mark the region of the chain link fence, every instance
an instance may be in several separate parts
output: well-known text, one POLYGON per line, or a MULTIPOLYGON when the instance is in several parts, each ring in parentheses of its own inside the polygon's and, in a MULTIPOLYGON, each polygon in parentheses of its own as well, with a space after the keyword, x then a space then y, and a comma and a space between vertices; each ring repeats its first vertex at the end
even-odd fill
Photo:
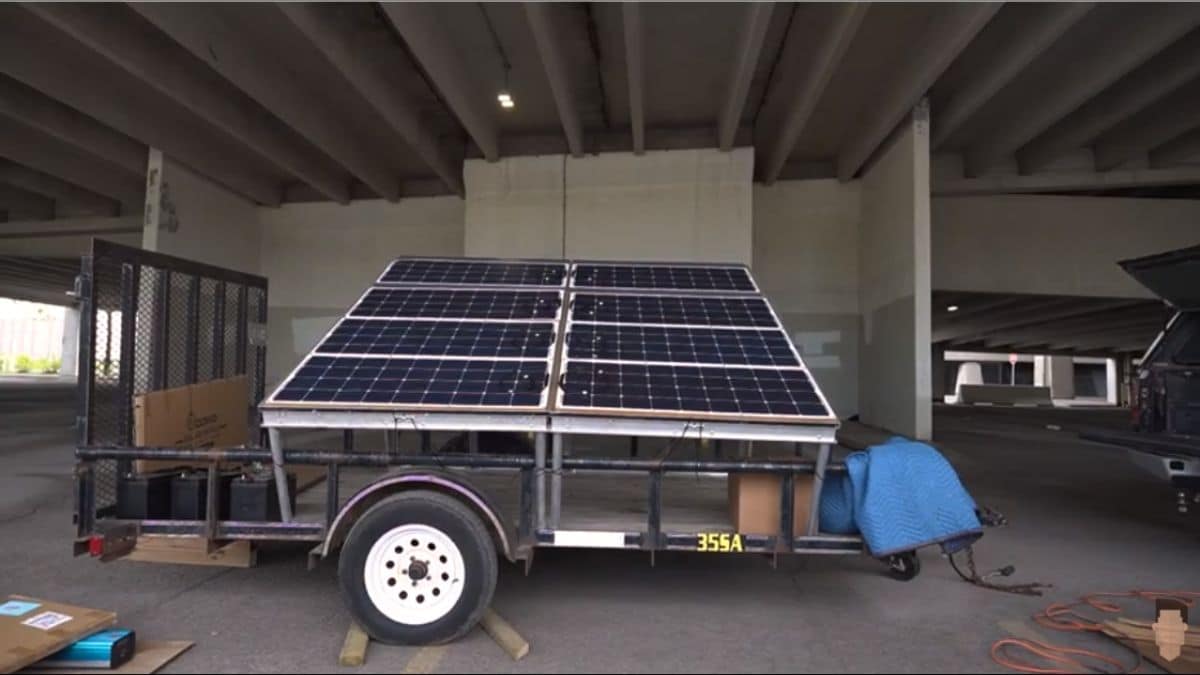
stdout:
MULTIPOLYGON (((77 291, 81 299, 79 444, 83 446, 134 446, 133 398, 147 392, 246 374, 251 438, 259 441, 257 405, 264 395, 266 346, 267 282, 265 278, 98 240, 90 256, 84 258, 77 291)), ((106 459, 94 465, 94 512, 88 522, 115 508, 119 481, 131 468, 106 459)))

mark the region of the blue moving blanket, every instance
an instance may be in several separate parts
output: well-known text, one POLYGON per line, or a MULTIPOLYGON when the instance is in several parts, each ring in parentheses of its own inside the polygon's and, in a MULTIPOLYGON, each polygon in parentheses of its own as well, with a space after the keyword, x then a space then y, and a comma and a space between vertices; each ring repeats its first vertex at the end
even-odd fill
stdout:
POLYGON ((822 532, 834 534, 861 533, 871 554, 879 558, 939 543, 947 554, 963 549, 982 536, 982 526, 976 514, 976 503, 965 490, 952 466, 937 450, 926 444, 897 437, 863 452, 854 453, 846 458, 847 474, 828 475, 822 492, 820 518, 822 532))

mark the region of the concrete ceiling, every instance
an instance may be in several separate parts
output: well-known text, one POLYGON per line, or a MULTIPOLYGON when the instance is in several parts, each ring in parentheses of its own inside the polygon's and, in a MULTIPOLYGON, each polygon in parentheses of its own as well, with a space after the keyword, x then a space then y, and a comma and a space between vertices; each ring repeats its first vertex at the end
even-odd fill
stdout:
POLYGON ((930 97, 936 194, 1011 192, 1185 194, 1200 183, 1200 4, 965 4, 652 3, 140 4, 28 4, 0 5, 0 213, 11 219, 126 213, 139 211, 147 146, 159 147, 172 158, 259 204, 462 193, 461 162, 468 157, 747 145, 756 147, 758 179, 858 175, 919 98, 930 97), (502 110, 495 97, 507 88, 517 106, 502 110))
POLYGON ((933 342, 954 350, 1111 356, 1115 354, 1144 352, 1171 316, 1171 310, 1161 301, 1140 299, 1004 294, 934 291, 932 296, 931 335, 933 342))

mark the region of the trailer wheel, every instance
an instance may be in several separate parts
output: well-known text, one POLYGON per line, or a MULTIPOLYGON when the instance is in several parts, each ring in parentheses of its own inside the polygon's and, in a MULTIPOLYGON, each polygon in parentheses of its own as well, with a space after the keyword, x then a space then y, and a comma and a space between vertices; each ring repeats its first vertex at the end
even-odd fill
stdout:
POLYGON ((495 589, 498 569, 496 549, 483 523, 470 509, 457 500, 435 492, 413 491, 387 498, 370 509, 354 525, 341 552, 338 573, 343 595, 352 615, 372 638, 388 644, 437 644, 455 640, 475 626, 490 603, 495 589))
POLYGON ((915 578, 920 573, 921 567, 919 558, 916 551, 910 551, 889 556, 886 560, 888 566, 889 574, 894 578, 901 581, 909 581, 915 578))

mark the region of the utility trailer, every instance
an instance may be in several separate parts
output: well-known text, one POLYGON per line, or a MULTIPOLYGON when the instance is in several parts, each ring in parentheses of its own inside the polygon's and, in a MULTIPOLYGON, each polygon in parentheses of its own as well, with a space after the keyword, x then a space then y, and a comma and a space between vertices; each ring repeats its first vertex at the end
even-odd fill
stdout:
MULTIPOLYGON (((472 627, 492 600, 499 557, 530 567, 536 549, 550 547, 665 551, 780 554, 863 554, 860 537, 821 533, 819 500, 825 476, 846 471, 832 456, 838 421, 748 270, 744 266, 409 258, 397 259, 265 400, 266 279, 99 241, 84 262, 77 290, 82 307, 76 552, 118 558, 139 534, 205 538, 211 543, 235 540, 311 542, 310 563, 338 554, 342 593, 355 618, 376 640, 419 645, 453 640, 472 627), (130 407, 134 393, 237 373, 251 377, 251 401, 264 445, 228 449, 134 447, 130 407), (208 466, 207 507, 205 520, 124 520, 113 517, 116 487, 140 458, 208 466), (251 522, 221 520, 219 464, 231 461, 273 470, 281 519, 251 522), (726 480, 736 474, 767 474, 778 478, 778 524, 768 532, 740 533, 730 525, 726 480), (289 466, 325 466, 324 487, 292 496, 285 473, 289 466), (315 433, 336 439, 335 449, 293 447, 284 436, 315 433), (812 481, 808 504, 795 503, 797 482, 812 481), (807 506, 808 519, 796 526, 796 510, 807 506), (758 457, 753 447, 773 447, 770 457, 758 457)), ((883 560, 895 577, 911 580, 920 568, 914 552, 883 560)))

